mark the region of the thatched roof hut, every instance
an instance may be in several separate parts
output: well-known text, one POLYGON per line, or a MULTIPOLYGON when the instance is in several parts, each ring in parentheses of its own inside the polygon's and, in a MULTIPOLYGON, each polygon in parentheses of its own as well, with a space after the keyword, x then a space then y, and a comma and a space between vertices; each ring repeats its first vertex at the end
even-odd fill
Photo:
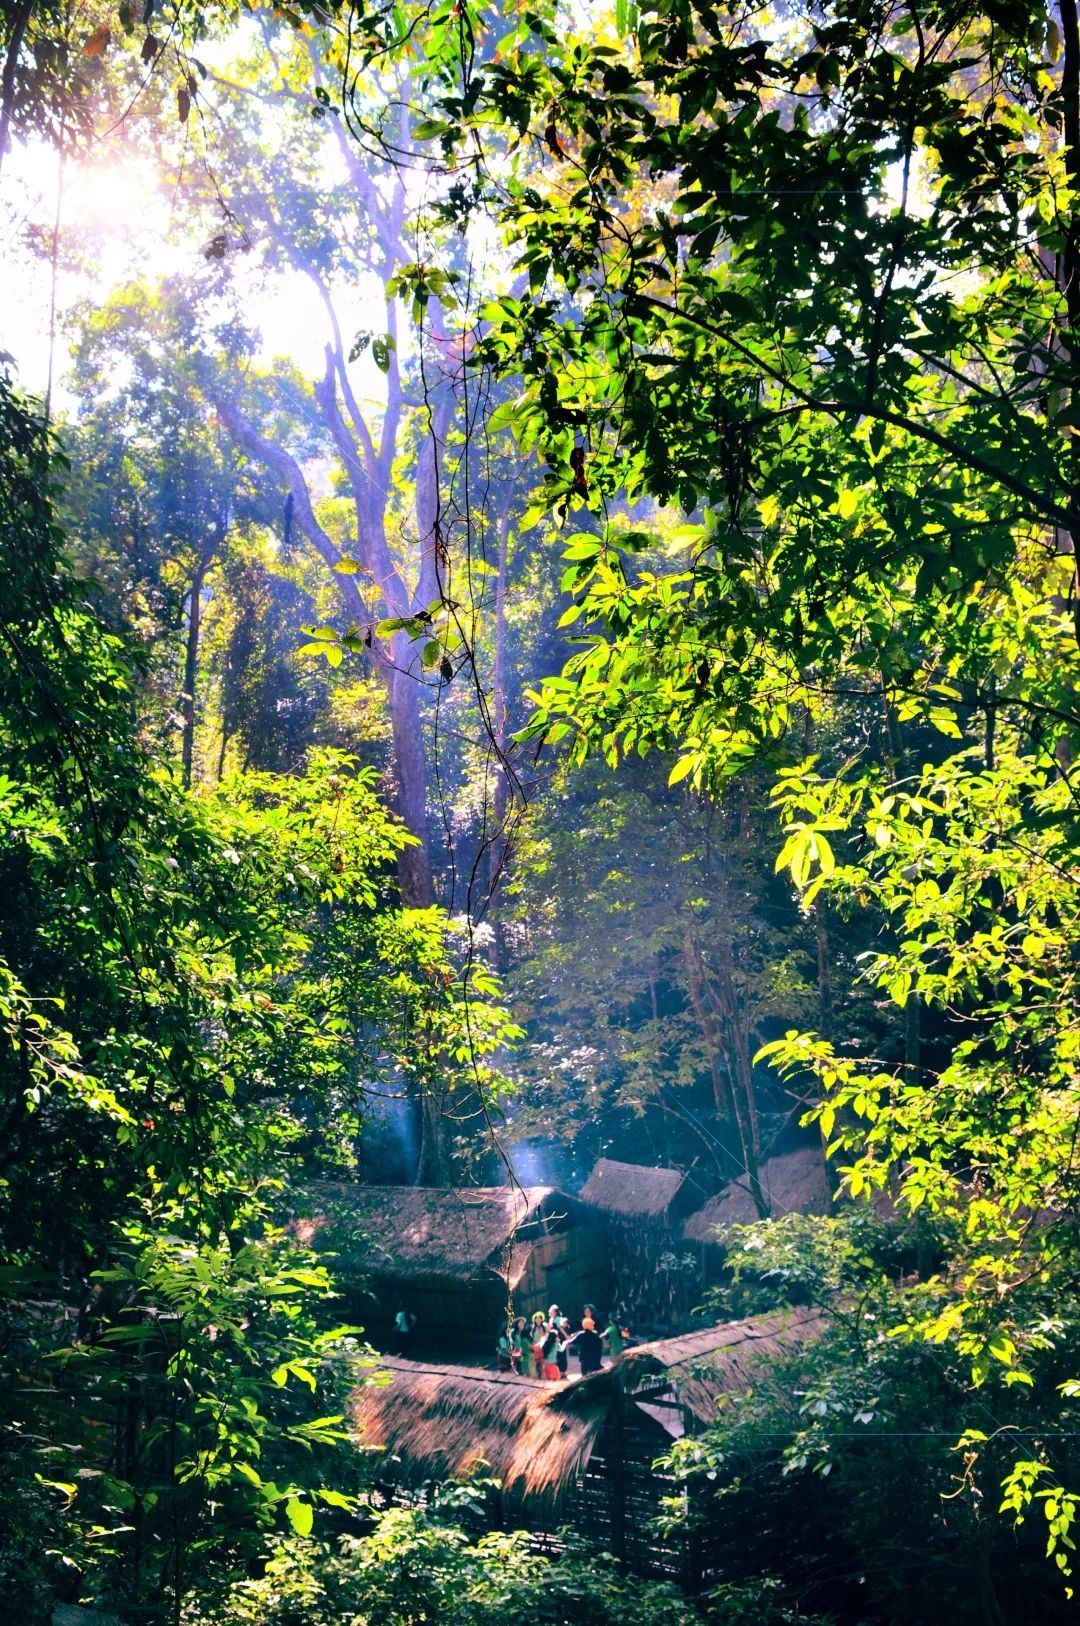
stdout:
POLYGON ((772 1359, 795 1353, 820 1335, 825 1322, 817 1312, 803 1310, 751 1318, 632 1348, 599 1373, 547 1386, 515 1375, 389 1359, 389 1384, 368 1383, 350 1396, 350 1413, 360 1444, 384 1448, 380 1477, 385 1485, 418 1489, 428 1483, 479 1475, 501 1481, 501 1492, 489 1492, 489 1516, 551 1531, 566 1523, 644 1574, 671 1576, 693 1586, 715 1573, 716 1520, 661 1535, 657 1522, 667 1498, 684 1491, 660 1463, 675 1437, 696 1431, 715 1415, 721 1395, 748 1393, 772 1359))
POLYGON ((677 1257, 684 1220, 706 1199, 707 1189, 700 1186, 692 1174, 670 1168, 653 1168, 600 1157, 580 1194, 582 1203, 595 1213, 609 1232, 617 1298, 621 1311, 634 1325, 657 1329, 685 1314, 696 1301, 696 1285, 691 1292, 688 1275, 679 1268, 677 1257))
POLYGON ((463 1280, 493 1268, 500 1273, 520 1267, 520 1255, 530 1242, 551 1227, 578 1205, 549 1186, 436 1188, 381 1186, 321 1182, 311 1189, 313 1214, 298 1225, 302 1239, 320 1246, 331 1241, 343 1264, 374 1274, 391 1274, 399 1281, 463 1280), (506 1255, 515 1251, 519 1257, 509 1262, 506 1255))
POLYGON ((691 1206, 695 1196, 703 1195, 690 1176, 677 1169, 640 1166, 606 1158, 599 1158, 580 1194, 581 1201, 602 1210, 607 1215, 630 1219, 662 1219, 672 1216, 673 1211, 691 1206))
POLYGON ((721 1395, 748 1393, 766 1363, 815 1342, 823 1333, 826 1322, 820 1310, 798 1309, 716 1325, 672 1338, 652 1341, 630 1348, 608 1368, 587 1381, 594 1383, 614 1382, 640 1400, 647 1390, 662 1392, 669 1405, 682 1414, 680 1433, 713 1419, 721 1395))
POLYGON ((301 1240, 335 1255, 335 1272, 344 1283, 365 1295, 361 1315, 376 1327, 389 1323, 402 1305, 417 1315, 420 1343, 433 1339, 487 1347, 512 1303, 515 1312, 527 1314, 554 1301, 570 1305, 604 1298, 609 1290, 603 1245, 582 1203, 549 1186, 433 1188, 373 1187, 324 1181, 308 1189, 307 1215, 294 1221, 301 1240))
POLYGON ((769 1360, 794 1352, 820 1336, 825 1322, 818 1311, 801 1310, 754 1317, 631 1348, 601 1372, 549 1387, 518 1375, 400 1360, 385 1361, 390 1383, 369 1383, 355 1390, 350 1400, 351 1419, 363 1444, 386 1450, 386 1478, 406 1484, 466 1478, 481 1468, 501 1481, 504 1493, 516 1500, 560 1503, 588 1471, 594 1455, 606 1465, 626 1459, 625 1442, 615 1451, 608 1435, 617 1422, 624 1436, 629 1421, 646 1442, 638 1468, 646 1473, 668 1438, 697 1428, 714 1417, 721 1394, 747 1393, 769 1360))
MULTIPOLYGON (((774 1217, 794 1212, 824 1214, 831 1210, 831 1195, 824 1159, 819 1148, 807 1147, 766 1160, 760 1171, 760 1183, 774 1217)), ((749 1179, 745 1178, 731 1183, 686 1220, 683 1230, 684 1240, 711 1245, 717 1242, 717 1228, 733 1224, 753 1224, 759 1217, 749 1186, 749 1179)))
POLYGON ((480 1469, 498 1478, 509 1495, 561 1499, 585 1465, 611 1401, 601 1394, 591 1405, 567 1411, 553 1402, 573 1384, 546 1387, 526 1377, 458 1366, 427 1365, 407 1360, 388 1360, 389 1384, 370 1383, 353 1392, 350 1404, 351 1418, 364 1444, 383 1448, 387 1454, 386 1476, 412 1486, 431 1480, 465 1480, 480 1469))

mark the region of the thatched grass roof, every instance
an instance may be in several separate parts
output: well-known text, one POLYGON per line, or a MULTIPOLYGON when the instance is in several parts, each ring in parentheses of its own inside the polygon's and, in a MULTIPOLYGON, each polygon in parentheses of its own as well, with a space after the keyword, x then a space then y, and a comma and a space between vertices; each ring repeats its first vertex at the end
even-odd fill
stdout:
POLYGON ((568 1411, 554 1404, 561 1394, 577 1385, 570 1383, 547 1387, 520 1376, 454 1366, 426 1365, 402 1359, 383 1362, 391 1377, 389 1385, 369 1384, 354 1391, 350 1401, 350 1417, 362 1444, 384 1448, 390 1458, 389 1476, 409 1483, 449 1479, 464 1480, 477 1471, 497 1477, 509 1494, 558 1499, 585 1468, 613 1396, 600 1392, 589 1396, 586 1405, 568 1411))
MULTIPOLYGON (((831 1196, 823 1157, 819 1148, 807 1147, 768 1160, 761 1168, 760 1179, 774 1218, 791 1212, 823 1214, 830 1212, 831 1196)), ((728 1225, 752 1223, 759 1218, 749 1187, 749 1180, 745 1178, 727 1186, 686 1221, 682 1235, 689 1241, 711 1243, 716 1241, 716 1228, 728 1225)))
POLYGON ((295 1222, 301 1240, 334 1250, 345 1267, 375 1278, 390 1278, 415 1285, 449 1279, 460 1284, 494 1275, 514 1287, 525 1267, 531 1242, 579 1210, 574 1200, 548 1186, 434 1188, 378 1187, 344 1183, 321 1182, 309 1189, 311 1215, 295 1222))
POLYGON ((657 1340, 630 1348, 599 1376, 611 1380, 632 1391, 651 1379, 662 1378, 669 1383, 674 1398, 701 1423, 714 1418, 719 1397, 724 1394, 749 1392, 765 1364, 772 1359, 793 1353, 820 1338, 826 1327, 825 1316, 818 1310, 804 1308, 774 1313, 721 1324, 673 1338, 657 1340))
POLYGON ((769 1359, 796 1350, 820 1336, 825 1321, 818 1311, 803 1310, 756 1317, 634 1347, 599 1373, 548 1386, 517 1375, 392 1359, 383 1361, 390 1383, 370 1383, 353 1391, 349 1412, 361 1444, 386 1450, 388 1476, 408 1483, 465 1478, 478 1471, 497 1477, 510 1495, 559 1499, 586 1467, 609 1414, 622 1392, 630 1396, 646 1385, 653 1394, 660 1379, 678 1405, 701 1423, 714 1418, 720 1394, 747 1392, 769 1359))
POLYGON ((596 1163, 580 1195, 582 1201, 612 1214, 626 1216, 657 1217, 667 1213, 688 1178, 679 1170, 635 1165, 601 1157, 596 1163))

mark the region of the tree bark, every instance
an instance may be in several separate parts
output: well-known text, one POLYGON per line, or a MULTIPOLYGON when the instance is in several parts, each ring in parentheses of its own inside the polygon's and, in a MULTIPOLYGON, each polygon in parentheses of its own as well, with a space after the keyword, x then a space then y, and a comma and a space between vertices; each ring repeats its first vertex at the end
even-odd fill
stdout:
POLYGON ((0 168, 1 170, 9 148, 11 123, 14 107, 18 58, 28 24, 34 8, 34 0, 24 0, 23 4, 17 7, 12 18, 10 35, 0 85, 0 168))
POLYGON ((181 700, 182 734, 181 762, 182 782, 185 789, 190 789, 192 780, 197 714, 198 661, 201 629, 201 600, 206 577, 212 563, 224 544, 227 528, 225 520, 220 518, 215 527, 213 540, 200 559, 192 580, 189 598, 183 681, 181 700))
POLYGON ((208 561, 204 558, 200 563, 193 578, 189 594, 185 656, 181 701, 182 730, 181 767, 182 784, 185 789, 190 789, 192 778, 196 716, 196 697, 201 617, 201 595, 208 561))
MULTIPOLYGON (((388 694, 391 719, 394 757, 396 810, 403 824, 417 840, 404 850, 399 860, 399 876, 402 900, 406 907, 427 908, 435 901, 427 836, 426 791, 426 769, 419 703, 419 683, 408 670, 393 670, 388 677, 388 694)), ((402 634, 396 642, 404 661, 408 656, 409 642, 402 634)))
MULTIPOLYGON (((427 848, 426 773, 419 712, 418 681, 407 671, 394 668, 409 666, 409 641, 399 634, 389 654, 383 643, 374 639, 368 651, 368 660, 385 685, 391 715, 396 789, 395 810, 418 844, 404 849, 398 863, 403 901, 410 907, 427 907, 433 900, 430 861, 427 848)), ((227 428, 246 453, 273 470, 285 483, 293 498, 294 522, 329 568, 347 616, 356 627, 370 626, 377 615, 358 588, 356 577, 336 571, 344 556, 316 519, 304 474, 290 452, 261 436, 233 403, 219 399, 214 403, 227 428)), ((390 613, 402 614, 407 608, 404 585, 393 566, 382 530, 373 524, 358 536, 356 545, 390 613)), ((329 397, 325 380, 317 392, 324 419, 330 417, 335 440, 347 432, 329 397)), ((362 484, 355 488, 358 509, 368 501, 362 484)))
MULTIPOLYGON (((1062 83, 1062 128, 1066 176, 1074 200, 1080 185, 1080 18, 1075 0, 1062 0, 1060 7, 1063 54, 1062 83)), ((1075 335, 1080 332, 1080 211, 1074 201, 1065 237, 1063 260, 1063 288, 1073 346, 1070 350, 1069 393, 1071 404, 1075 408, 1080 390, 1076 364, 1075 335)), ((1064 538, 1073 556, 1073 622, 1076 639, 1080 645, 1080 567, 1076 560, 1076 540, 1080 525, 1080 449, 1072 437, 1069 442, 1068 499, 1069 523, 1064 538)))
POLYGON ((683 941, 683 956, 690 1002, 706 1045, 715 1106, 719 1115, 731 1118, 736 1128, 742 1164, 755 1205, 761 1217, 768 1217, 768 1207, 760 1183, 759 1158, 756 1132, 756 1102, 751 1122, 747 1110, 751 1105, 751 1098, 741 1099, 739 1086, 736 1081, 738 1069, 724 1063, 725 1047, 711 1003, 700 947, 693 932, 688 932, 683 941))
POLYGON ((832 1008, 832 993, 829 937, 825 906, 820 898, 814 903, 814 913, 817 965, 819 1025, 823 1034, 827 1036, 831 1028, 832 1008))
POLYGON ((718 946, 720 1003, 728 1035, 728 1050, 734 1060, 734 1070, 738 1083, 733 1096, 741 1090, 744 1102, 748 1134, 749 1154, 746 1160, 750 1191, 761 1218, 767 1218, 771 1209, 760 1183, 760 1169, 762 1158, 759 1118, 747 1027, 735 982, 733 953, 730 941, 722 936, 718 946))
POLYGON ((493 915, 496 957, 500 967, 505 963, 505 945, 500 911, 494 902, 507 855, 506 825, 509 801, 509 787, 505 765, 509 718, 506 678, 506 600, 509 534, 511 526, 510 513, 508 508, 502 515, 499 526, 499 550, 495 600, 495 651, 492 700, 492 722, 495 761, 493 769, 494 781, 492 804, 494 833, 490 841, 488 857, 488 896, 493 915))

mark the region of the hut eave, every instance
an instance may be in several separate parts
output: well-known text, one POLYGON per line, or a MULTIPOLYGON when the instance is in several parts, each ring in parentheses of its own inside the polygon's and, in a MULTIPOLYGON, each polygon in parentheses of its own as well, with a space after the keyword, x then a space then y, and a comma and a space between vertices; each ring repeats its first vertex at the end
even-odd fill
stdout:
POLYGON ((718 1399, 724 1393, 745 1392, 752 1387, 758 1373, 771 1358, 792 1354, 823 1336, 828 1318, 818 1309, 801 1308, 725 1323, 670 1339, 657 1340, 628 1349, 608 1371, 629 1391, 649 1375, 666 1376, 676 1400, 701 1423, 714 1418, 718 1399))
POLYGON ((528 1378, 465 1367, 426 1365, 397 1358, 381 1363, 391 1376, 388 1384, 374 1382, 357 1389, 350 1398, 350 1417, 362 1446, 382 1448, 393 1461, 393 1477, 413 1483, 434 1479, 466 1480, 478 1471, 490 1472, 512 1496, 559 1500, 584 1470, 612 1397, 598 1392, 570 1411, 555 1404, 572 1383, 544 1389, 528 1378))

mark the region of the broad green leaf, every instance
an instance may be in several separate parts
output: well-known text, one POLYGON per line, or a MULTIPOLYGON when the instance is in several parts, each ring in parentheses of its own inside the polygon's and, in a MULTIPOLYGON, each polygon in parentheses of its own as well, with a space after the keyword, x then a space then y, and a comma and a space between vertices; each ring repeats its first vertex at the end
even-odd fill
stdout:
POLYGON ((288 1520, 296 1534, 303 1538, 310 1536, 313 1528, 313 1509, 310 1503, 301 1500, 294 1496, 290 1496, 286 1502, 285 1510, 288 1520))

